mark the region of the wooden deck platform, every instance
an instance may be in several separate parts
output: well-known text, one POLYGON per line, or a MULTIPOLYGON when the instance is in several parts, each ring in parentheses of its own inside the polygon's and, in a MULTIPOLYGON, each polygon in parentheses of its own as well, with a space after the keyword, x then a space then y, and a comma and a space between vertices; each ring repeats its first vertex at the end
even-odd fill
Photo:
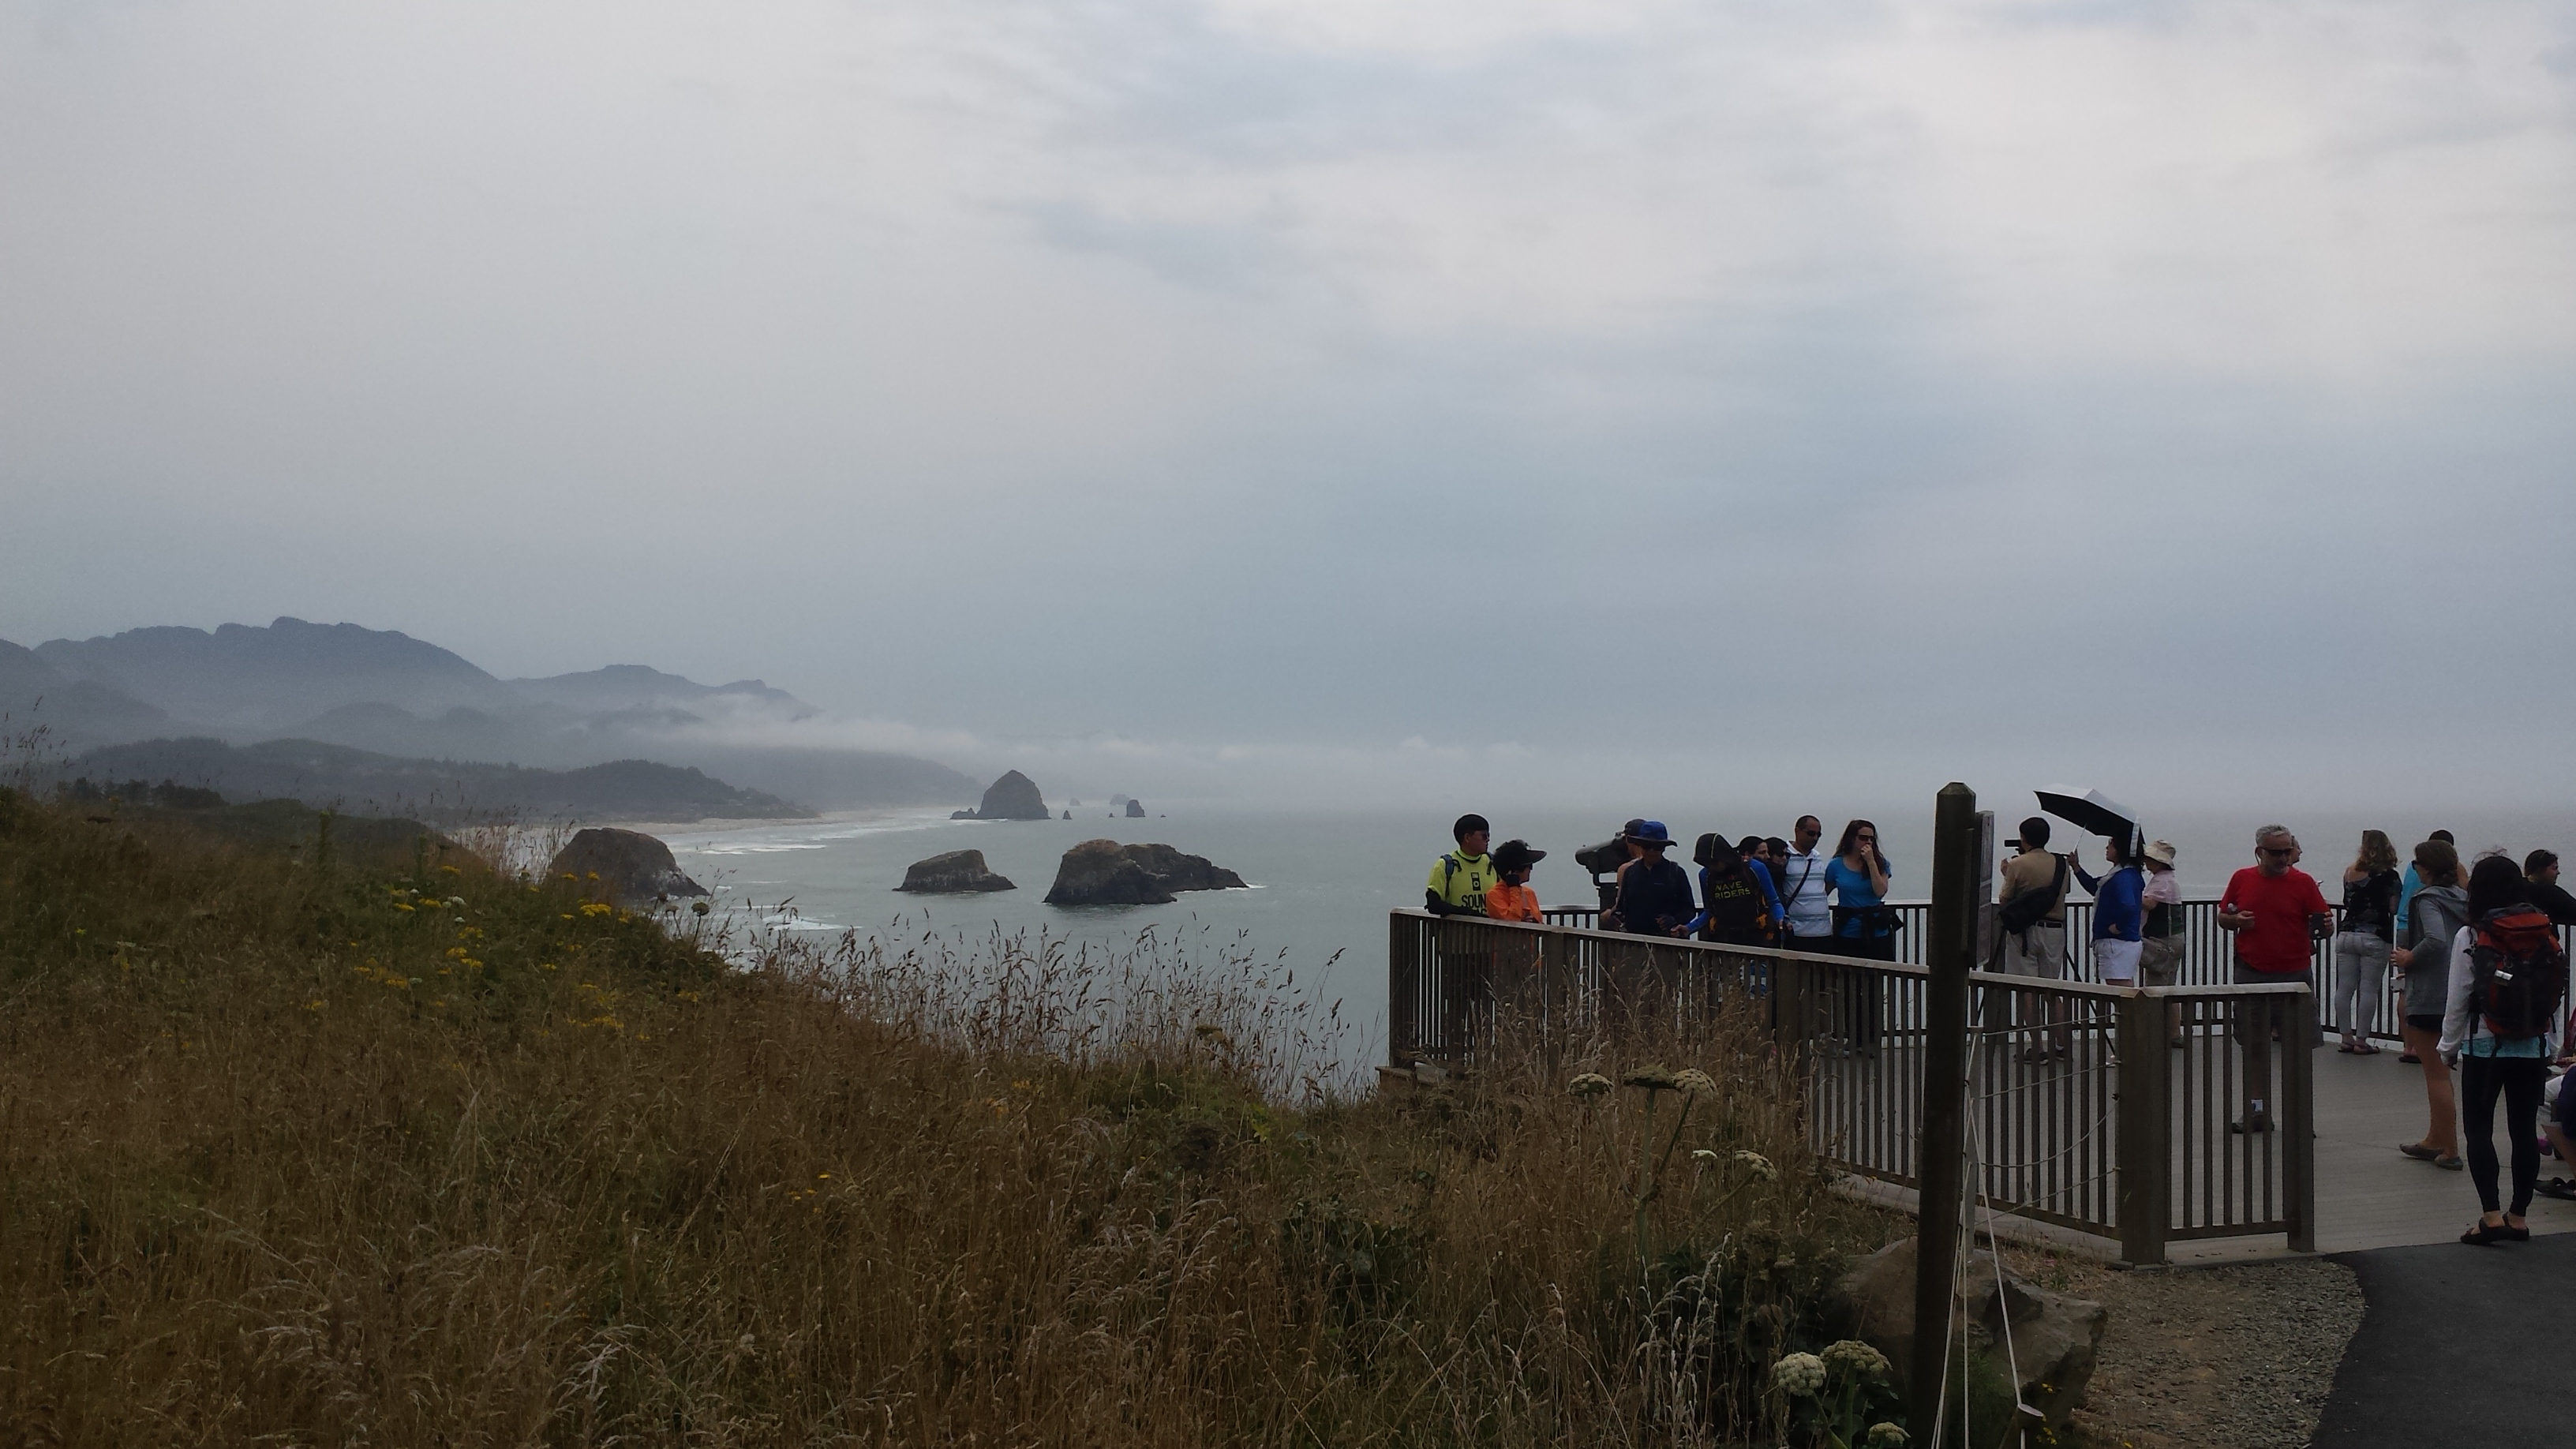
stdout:
MULTIPOLYGON (((2480 1204, 2466 1171, 2447 1171, 2401 1156, 2397 1145, 2420 1140, 2429 1121, 2420 1067, 2400 1063, 2394 1048, 2375 1056, 2344 1055, 2329 1045, 2317 1050, 2315 1067, 2318 1251, 2331 1252, 2452 1241, 2476 1218, 2480 1204)), ((2538 1196, 2528 1216, 2534 1234, 2576 1231, 2576 1203, 2538 1196)), ((2510 1197, 2510 1162, 2500 1106, 2496 1132, 2505 1196, 2510 1197)), ((2576 1168, 2544 1156, 2541 1177, 2576 1176, 2576 1168)))

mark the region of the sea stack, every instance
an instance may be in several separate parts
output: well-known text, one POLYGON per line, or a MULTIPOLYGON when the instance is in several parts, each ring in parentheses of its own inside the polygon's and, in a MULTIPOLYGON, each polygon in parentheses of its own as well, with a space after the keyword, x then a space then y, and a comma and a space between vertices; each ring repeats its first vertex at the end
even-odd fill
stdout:
POLYGON ((987 820, 1045 820, 1053 818, 1034 782, 1014 768, 996 780, 986 791, 978 808, 972 812, 961 812, 951 817, 987 820))
POLYGON ((967 849, 940 854, 914 863, 909 867, 903 883, 894 889, 904 892, 932 894, 996 892, 1016 889, 1012 881, 989 870, 980 850, 967 849))
POLYGON ((1131 797, 1126 801, 1125 814, 1127 818, 1145 818, 1147 813, 1140 801, 1131 797))
POLYGON ((680 871, 667 845, 653 836, 627 830, 597 827, 580 830, 555 856, 546 869, 551 877, 573 876, 587 886, 595 874, 598 893, 620 902, 637 903, 674 897, 703 897, 709 892, 680 871))
POLYGON ((1240 876, 1201 857, 1185 854, 1166 844, 1126 844, 1099 838, 1073 847, 1063 855, 1056 880, 1045 900, 1051 905, 1070 906, 1158 904, 1170 902, 1177 891, 1246 888, 1240 876))

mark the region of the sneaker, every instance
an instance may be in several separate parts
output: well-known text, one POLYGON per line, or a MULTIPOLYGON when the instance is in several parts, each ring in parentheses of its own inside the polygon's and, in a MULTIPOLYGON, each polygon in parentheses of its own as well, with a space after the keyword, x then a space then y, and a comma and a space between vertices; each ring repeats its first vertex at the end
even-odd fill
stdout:
MULTIPOLYGON (((2251 1130, 2256 1133, 2268 1133, 2274 1129, 2268 1117, 2259 1117, 2254 1120, 2251 1130)), ((2230 1133, 2245 1134, 2249 1129, 2244 1118, 2230 1123, 2230 1133)))
POLYGON ((2576 1200, 2576 1183, 2564 1178, 2553 1178, 2535 1184, 2535 1191, 2542 1195, 2563 1200, 2576 1200))

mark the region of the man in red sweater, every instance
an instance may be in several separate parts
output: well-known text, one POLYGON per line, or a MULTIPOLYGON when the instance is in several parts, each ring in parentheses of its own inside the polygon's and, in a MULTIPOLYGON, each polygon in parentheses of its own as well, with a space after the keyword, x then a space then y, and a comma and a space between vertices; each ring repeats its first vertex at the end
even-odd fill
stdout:
MULTIPOLYGON (((2313 960, 2312 918, 2332 914, 2314 879, 2295 867, 2301 855, 2296 837, 2283 825, 2265 825, 2256 834, 2258 865, 2235 872, 2219 902, 2217 922, 2232 935, 2235 984, 2304 983, 2313 960)), ((2244 1112, 2232 1129, 2241 1132, 2270 1130, 2272 1041, 2288 1019, 2283 999, 2270 998, 2239 1012, 2237 1036, 2244 1049, 2244 1112)), ((2284 1043, 2291 1051, 2314 1046, 2310 1043, 2284 1043)))

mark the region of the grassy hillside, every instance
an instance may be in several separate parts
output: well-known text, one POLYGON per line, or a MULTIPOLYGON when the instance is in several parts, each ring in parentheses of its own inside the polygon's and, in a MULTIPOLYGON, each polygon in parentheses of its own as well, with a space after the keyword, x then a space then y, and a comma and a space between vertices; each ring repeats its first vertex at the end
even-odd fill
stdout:
POLYGON ((1701 1095, 1662 1094, 1653 1150, 1673 1154, 1642 1214, 1635 1203, 1646 1093, 1568 1094, 1568 1074, 1629 1064, 1596 1057, 1466 1094, 1338 1101, 1325 1089, 1341 1036, 1243 955, 1145 943, 1109 958, 1019 941, 843 943, 814 954, 718 954, 695 916, 664 925, 582 898, 582 882, 509 880, 470 860, 419 864, 238 844, 0 793, 0 1296, 0 1442, 15 1444, 1618 1444, 1805 1439, 1810 1425, 1768 1382, 1780 1352, 1820 1346, 1820 1285, 1891 1227, 1822 1188, 1783 1090, 1750 1032, 1655 1047, 1710 1074, 1701 1095))

